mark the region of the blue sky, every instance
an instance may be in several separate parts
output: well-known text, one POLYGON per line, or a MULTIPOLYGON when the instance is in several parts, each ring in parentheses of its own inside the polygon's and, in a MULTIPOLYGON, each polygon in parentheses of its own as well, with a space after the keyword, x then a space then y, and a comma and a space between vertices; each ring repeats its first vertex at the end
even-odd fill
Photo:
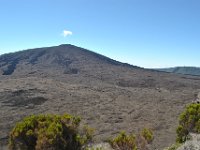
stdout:
POLYGON ((0 0, 0 54, 31 48, 53 46, 63 44, 71 44, 86 48, 120 61, 148 68, 159 67, 184 66, 195 66, 200 67, 200 63, 199 59, 200 55, 200 0, 0 0), (64 30, 72 32, 71 34, 64 37, 63 32, 64 30))

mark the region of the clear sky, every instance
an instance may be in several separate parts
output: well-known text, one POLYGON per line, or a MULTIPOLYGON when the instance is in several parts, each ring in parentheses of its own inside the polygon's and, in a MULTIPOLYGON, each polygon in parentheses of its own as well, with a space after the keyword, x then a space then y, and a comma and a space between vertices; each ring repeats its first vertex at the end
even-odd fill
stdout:
POLYGON ((31 48, 53 46, 63 44, 71 44, 89 49, 104 55, 120 61, 143 67, 151 68, 156 67, 187 66, 195 66, 200 67, 200 0, 0 0, 0 54, 31 48))

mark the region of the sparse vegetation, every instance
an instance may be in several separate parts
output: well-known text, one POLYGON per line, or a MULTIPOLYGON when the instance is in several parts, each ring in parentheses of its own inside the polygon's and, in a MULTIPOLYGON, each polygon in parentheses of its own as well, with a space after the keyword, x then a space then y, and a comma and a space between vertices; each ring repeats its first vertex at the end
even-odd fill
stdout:
POLYGON ((64 115, 34 115, 27 117, 21 122, 17 123, 10 134, 9 145, 9 149, 12 150, 45 150, 49 149, 54 150, 64 150, 68 149, 73 150, 78 150, 80 149, 92 139, 92 136, 93 130, 88 127, 89 126, 80 127, 80 121, 81 121, 80 117, 76 117, 66 114, 64 115))
POLYGON ((118 134, 114 139, 112 139, 109 141, 112 147, 117 150, 137 150, 136 140, 136 136, 133 134, 127 135, 124 131, 120 133, 119 132, 119 136, 118 134))
POLYGON ((153 134, 152 130, 148 129, 149 128, 144 128, 141 132, 142 137, 144 137, 147 142, 147 143, 151 143, 153 140, 153 134))
POLYGON ((116 130, 122 127, 129 129, 136 131, 139 125, 144 125, 149 124, 154 125, 157 135, 158 136, 154 136, 155 142, 154 148, 161 149, 167 145, 171 144, 174 134, 173 132, 164 132, 175 130, 177 122, 177 113, 182 111, 180 105, 184 105, 189 99, 194 100, 198 97, 200 86, 200 78, 196 76, 180 76, 149 70, 141 69, 137 67, 118 62, 94 53, 91 51, 71 45, 57 46, 35 49, 2 55, 0 59, 1 86, 0 99, 1 110, 0 123, 1 132, 0 137, 0 145, 7 145, 7 138, 12 126, 10 122, 15 123, 21 118, 26 115, 35 114, 39 112, 49 113, 50 112, 54 113, 68 111, 79 114, 84 117, 97 129, 95 138, 99 141, 104 137, 108 136, 116 130))
POLYGON ((179 120, 179 125, 176 131, 177 135, 177 142, 182 143, 186 141, 190 132, 199 133, 200 133, 200 104, 196 103, 192 103, 194 104, 191 104, 187 106, 185 111, 180 115, 179 120))
POLYGON ((147 144, 152 142, 153 138, 153 133, 150 129, 146 128, 144 128, 139 135, 129 134, 131 135, 126 134, 124 131, 120 133, 114 138, 110 140, 109 141, 109 142, 114 149, 119 150, 147 150, 147 144))
MULTIPOLYGON (((81 120, 80 117, 77 117, 67 114, 63 115, 32 115, 23 119, 24 120, 18 123, 13 129, 10 134, 9 141, 9 149, 12 150, 54 150, 103 150, 103 146, 89 146, 88 143, 92 141, 94 129, 93 129, 86 125, 81 126, 80 124, 81 120)), ((152 142, 153 138, 153 134, 150 129, 144 128, 137 136, 133 134, 129 134, 129 135, 124 132, 122 132, 114 138, 108 141, 113 149, 120 150, 146 150, 148 143, 152 142)))
POLYGON ((178 148, 185 149, 192 149, 192 147, 199 147, 198 142, 198 135, 200 132, 200 104, 198 103, 194 103, 187 105, 185 110, 180 114, 179 119, 179 124, 176 130, 177 135, 176 142, 176 143, 169 147, 164 149, 165 150, 177 150, 178 148))

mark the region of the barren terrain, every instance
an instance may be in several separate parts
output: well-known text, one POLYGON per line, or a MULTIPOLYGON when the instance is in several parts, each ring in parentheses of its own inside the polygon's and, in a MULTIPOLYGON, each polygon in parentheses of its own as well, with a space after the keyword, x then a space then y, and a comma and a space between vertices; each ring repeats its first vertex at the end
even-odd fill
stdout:
POLYGON ((48 113, 60 114, 67 113, 81 116, 84 122, 96 129, 95 136, 95 141, 99 142, 117 134, 120 130, 125 130, 129 132, 133 131, 137 132, 140 128, 147 127, 152 128, 155 134, 155 138, 151 149, 157 148, 159 150, 175 142, 175 130, 178 123, 178 116, 182 111, 186 104, 190 103, 197 98, 197 96, 200 91, 200 77, 194 76, 179 75, 144 69, 115 61, 106 57, 72 45, 61 45, 53 47, 34 49, 0 56, 0 136, 0 146, 6 145, 9 132, 14 125, 24 117, 31 114, 48 113))

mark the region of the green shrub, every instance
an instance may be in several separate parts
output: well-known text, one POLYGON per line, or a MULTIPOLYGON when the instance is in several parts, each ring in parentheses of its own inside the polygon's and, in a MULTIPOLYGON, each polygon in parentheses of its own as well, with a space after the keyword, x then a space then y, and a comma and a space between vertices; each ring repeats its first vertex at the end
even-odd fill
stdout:
POLYGON ((27 117, 21 122, 17 123, 15 127, 13 129, 10 134, 9 141, 9 149, 12 150, 49 150, 47 149, 56 150, 67 150, 65 149, 73 150, 77 150, 81 149, 81 147, 92 139, 92 133, 93 131, 88 127, 81 128, 80 125, 80 121, 81 121, 80 117, 76 117, 66 114, 64 115, 34 115, 27 117))
POLYGON ((152 130, 148 129, 149 128, 144 128, 141 132, 141 134, 145 139, 147 142, 147 143, 151 143, 153 140, 153 134, 152 130))
POLYGON ((182 143, 186 141, 189 133, 190 132, 200 133, 200 104, 194 103, 195 104, 191 104, 187 106, 185 111, 180 115, 179 120, 179 125, 176 131, 177 135, 177 142, 182 143))
POLYGON ((153 133, 150 129, 146 128, 145 128, 140 132, 141 133, 136 136, 133 134, 128 135, 123 131, 120 133, 114 138, 109 140, 109 142, 113 149, 120 150, 148 150, 147 145, 153 141, 153 133))
POLYGON ((133 134, 128 135, 124 132, 121 132, 120 134, 113 139, 109 140, 109 142, 114 149, 121 150, 137 150, 136 141, 136 136, 133 134))

